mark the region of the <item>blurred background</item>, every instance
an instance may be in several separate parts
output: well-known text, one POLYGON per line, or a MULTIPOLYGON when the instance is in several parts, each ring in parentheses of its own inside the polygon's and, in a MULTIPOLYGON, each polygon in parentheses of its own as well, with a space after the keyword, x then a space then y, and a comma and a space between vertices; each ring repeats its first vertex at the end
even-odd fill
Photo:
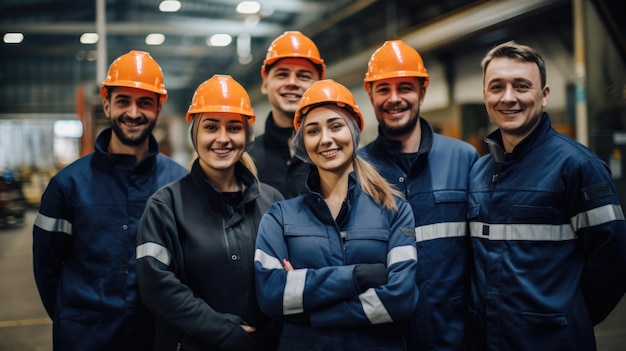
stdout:
MULTIPOLYGON (((92 151, 95 137, 107 124, 98 90, 113 59, 133 49, 147 51, 161 64, 169 96, 155 131, 163 152, 186 166, 192 154, 184 116, 196 86, 214 74, 229 74, 247 88, 257 115, 256 132, 261 134, 270 107, 261 91, 260 68, 270 42, 286 30, 299 30, 316 42, 327 66, 327 76, 350 88, 367 120, 360 144, 364 145, 376 137, 377 123, 362 85, 368 58, 387 39, 401 39, 420 51, 431 79, 421 114, 442 133, 472 143, 482 155, 487 151, 482 140, 493 128, 483 107, 480 60, 492 46, 511 39, 535 47, 545 58, 551 94, 547 108, 555 128, 587 145, 610 165, 622 202, 626 204, 626 176, 623 169, 626 147, 626 3, 622 0, 504 0, 496 1, 446 0, 261 0, 254 1, 222 0, 1 0, 0 11, 0 209, 0 288, 29 301, 14 311, 11 296, 0 291, 0 334, 21 340, 18 330, 32 336, 31 328, 42 328, 46 338, 50 329, 31 281, 29 239, 11 239, 11 235, 29 236, 32 215, 51 176, 67 164, 92 151), (9 285, 14 277, 28 293, 9 285)), ((626 342, 626 317, 600 331, 599 345, 609 339, 626 342)), ((31 346, 3 345, 0 340, 0 350, 33 350, 31 346)))
POLYGON ((28 204, 36 206, 49 177, 60 168, 92 150, 95 136, 107 125, 98 89, 112 60, 133 49, 148 51, 162 66, 169 97, 155 132, 163 151, 185 165, 191 154, 184 116, 196 86, 214 74, 230 74, 249 90, 257 116, 256 131, 262 133, 270 105, 260 91, 260 68, 270 42, 286 30, 299 30, 315 41, 328 67, 327 76, 349 87, 366 117, 366 128, 362 137, 362 146, 375 137, 377 124, 362 84, 369 56, 387 39, 402 39, 421 53, 431 78, 422 114, 444 134, 469 141, 482 153, 487 152, 481 139, 492 129, 482 102, 480 60, 490 47, 511 39, 533 46, 542 53, 547 63, 551 94, 547 108, 556 129, 579 140, 612 165, 620 192, 626 194, 626 182, 622 174, 626 140, 626 37, 626 2, 617 0, 504 0, 500 1, 430 0, 267 0, 251 1, 229 0, 2 0, 0 7, 0 174, 8 173, 7 178, 19 182, 28 204))

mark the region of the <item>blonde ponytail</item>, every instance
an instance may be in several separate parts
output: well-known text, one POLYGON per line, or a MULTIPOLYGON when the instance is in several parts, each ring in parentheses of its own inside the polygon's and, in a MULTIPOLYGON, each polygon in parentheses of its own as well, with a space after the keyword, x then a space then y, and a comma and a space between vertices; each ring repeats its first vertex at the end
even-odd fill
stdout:
POLYGON ((356 156, 354 162, 354 168, 357 179, 365 193, 374 199, 374 201, 385 209, 397 211, 397 205, 393 195, 403 197, 402 193, 391 186, 378 172, 375 168, 366 161, 358 156, 356 156))

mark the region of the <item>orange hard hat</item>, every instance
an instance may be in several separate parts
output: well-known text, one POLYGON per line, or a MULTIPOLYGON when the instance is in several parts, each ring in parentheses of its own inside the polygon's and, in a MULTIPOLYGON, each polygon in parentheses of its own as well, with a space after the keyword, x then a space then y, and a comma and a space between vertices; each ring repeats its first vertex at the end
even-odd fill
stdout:
POLYGON ((253 124, 255 120, 255 115, 251 105, 249 96, 244 87, 229 75, 221 75, 217 74, 199 85, 194 94, 190 105, 186 114, 186 120, 188 123, 192 121, 192 115, 197 113, 210 112, 227 112, 246 116, 249 124, 253 124))
POLYGON ((160 94, 160 104, 164 103, 167 99, 167 92, 164 85, 162 70, 158 63, 147 52, 135 50, 131 50, 130 52, 119 57, 110 65, 108 73, 100 89, 100 94, 102 98, 107 99, 107 87, 115 87, 115 86, 136 88, 145 90, 160 94))
POLYGON ((297 132, 301 125, 302 115, 308 113, 311 107, 319 105, 332 104, 336 105, 349 111, 354 117, 358 125, 360 131, 362 131, 364 126, 364 119, 351 92, 344 86, 331 79, 328 79, 315 82, 303 95, 299 106, 295 113, 294 120, 294 127, 297 132))
POLYGON ((424 87, 427 87, 429 82, 429 76, 425 67, 421 56, 415 49, 405 43, 401 40, 391 40, 386 42, 372 54, 368 64, 368 68, 365 75, 364 84, 365 89, 369 94, 370 88, 370 82, 389 78, 402 77, 420 77, 424 78, 424 87))
POLYGON ((312 40, 298 31, 287 31, 275 39, 270 45, 267 51, 266 57, 261 68, 262 77, 266 77, 268 72, 269 66, 271 65, 280 59, 287 58, 302 58, 307 59, 316 65, 320 67, 320 79, 324 79, 326 67, 317 47, 312 40))

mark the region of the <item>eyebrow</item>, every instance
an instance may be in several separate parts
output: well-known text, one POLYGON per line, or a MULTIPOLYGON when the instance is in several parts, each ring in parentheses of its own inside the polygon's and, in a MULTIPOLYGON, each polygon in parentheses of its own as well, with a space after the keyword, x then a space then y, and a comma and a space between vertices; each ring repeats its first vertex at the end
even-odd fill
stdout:
MULTIPOLYGON (((519 77, 517 78, 512 78, 513 82, 520 82, 531 83, 532 86, 532 80, 523 77, 519 77)), ((489 84, 496 82, 502 82, 500 81, 510 80, 505 78, 495 77, 497 78, 492 79, 487 82, 489 84)))
MULTIPOLYGON (((331 117, 327 119, 325 123, 328 124, 336 121, 337 120, 343 120, 343 118, 339 116, 335 117, 331 117)), ((311 122, 309 123, 305 123, 305 127, 307 127, 309 126, 322 124, 325 122, 319 123, 321 122, 311 122)))
POLYGON ((308 68, 300 68, 293 70, 291 68, 283 67, 276 67, 276 72, 287 71, 285 72, 290 72, 294 71, 297 73, 314 73, 315 71, 308 68))
MULTIPOLYGON (((214 118, 208 117, 210 118, 205 118, 201 121, 204 122, 211 122, 218 123, 224 118, 214 118)), ((228 119, 227 122, 230 123, 234 123, 243 124, 243 121, 238 119, 228 119)))
POLYGON ((405 81, 401 81, 401 82, 393 84, 394 83, 386 82, 382 82, 374 84, 374 87, 386 87, 394 85, 401 86, 409 86, 414 87, 419 85, 415 82, 405 81))
MULTIPOLYGON (((136 99, 138 100, 143 100, 156 101, 156 98, 154 98, 150 96, 141 96, 136 99)), ((131 95, 125 94, 118 94, 114 97, 117 99, 117 98, 132 99, 131 95)))

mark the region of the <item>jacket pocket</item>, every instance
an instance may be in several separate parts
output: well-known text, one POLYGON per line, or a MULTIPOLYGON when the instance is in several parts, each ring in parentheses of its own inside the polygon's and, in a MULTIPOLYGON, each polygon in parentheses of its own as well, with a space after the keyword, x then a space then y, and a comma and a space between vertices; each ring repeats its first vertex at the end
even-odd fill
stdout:
POLYGON ((457 190, 442 190, 438 191, 434 191, 433 194, 436 204, 443 203, 467 203, 468 199, 468 195, 465 191, 457 190))
POLYGON ((100 323, 100 313, 96 311, 66 308, 60 313, 59 318, 64 320, 68 320, 87 323, 100 323))
POLYGON ((549 313, 521 312, 521 325, 513 330, 511 337, 517 340, 524 340, 524 349, 543 350, 587 350, 593 347, 586 343, 584 333, 580 335, 576 335, 568 321, 566 314, 562 313, 549 313))
POLYGON ((364 228, 354 228, 346 231, 345 236, 346 236, 344 248, 347 262, 354 263, 386 263, 388 248, 389 231, 384 229, 364 228))
POLYGON ((524 325, 540 327, 544 328, 559 327, 563 327, 568 325, 568 321, 566 315, 562 313, 550 314, 545 314, 529 312, 522 312, 522 319, 524 325))
POLYGON ((326 228, 322 226, 307 226, 287 225, 285 228, 285 237, 291 263, 296 267, 316 268, 320 266, 323 257, 329 257, 330 253, 330 246, 328 232, 326 228))

